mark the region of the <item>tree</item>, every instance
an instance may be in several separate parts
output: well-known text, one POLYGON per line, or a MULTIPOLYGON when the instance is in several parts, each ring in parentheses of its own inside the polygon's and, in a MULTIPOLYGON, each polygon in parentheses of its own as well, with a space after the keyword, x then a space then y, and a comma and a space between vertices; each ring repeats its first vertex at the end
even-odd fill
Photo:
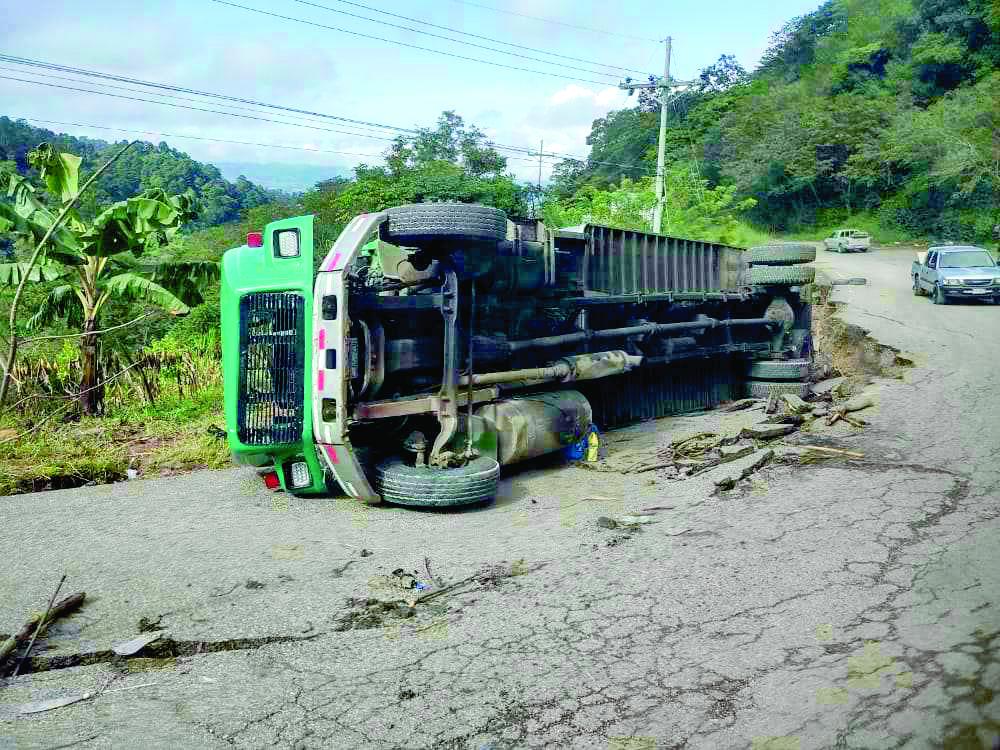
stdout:
MULTIPOLYGON (((0 284, 23 286, 26 281, 57 283, 27 324, 33 330, 58 319, 83 330, 80 337, 81 365, 80 402, 85 414, 95 414, 101 410, 103 389, 99 379, 99 322, 102 309, 110 299, 147 303, 176 315, 188 312, 190 302, 200 301, 200 291, 218 277, 218 264, 209 262, 177 263, 141 262, 142 253, 164 246, 183 224, 198 216, 193 194, 169 195, 161 189, 149 190, 103 209, 92 221, 85 221, 73 207, 78 197, 80 157, 56 151, 48 144, 42 144, 28 155, 30 165, 38 170, 52 200, 62 203, 60 218, 67 219, 53 231, 59 222, 39 199, 29 181, 17 174, 5 172, 2 184, 15 205, 0 204, 0 231, 17 231, 39 239, 38 251, 28 263, 0 263, 0 284)), ((10 355, 6 367, 8 374, 14 359, 10 355)))
POLYGON ((463 119, 453 111, 445 111, 440 115, 436 129, 420 128, 413 137, 398 137, 393 143, 385 157, 393 175, 403 174, 407 169, 415 169, 437 162, 444 162, 460 165, 467 174, 477 177, 501 175, 506 167, 506 160, 488 142, 486 136, 477 126, 465 124, 463 119))

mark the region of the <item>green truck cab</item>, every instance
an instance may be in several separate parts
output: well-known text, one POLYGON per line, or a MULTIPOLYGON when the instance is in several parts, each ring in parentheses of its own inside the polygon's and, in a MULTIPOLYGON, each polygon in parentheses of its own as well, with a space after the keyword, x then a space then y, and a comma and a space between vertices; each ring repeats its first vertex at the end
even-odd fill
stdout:
POLYGON ((226 251, 222 260, 221 319, 225 422, 228 441, 234 462, 273 470, 272 479, 280 488, 304 495, 326 493, 329 487, 316 453, 312 433, 312 403, 304 375, 312 370, 313 349, 308 343, 313 301, 313 216, 302 216, 270 223, 263 232, 248 234, 248 244, 226 251))

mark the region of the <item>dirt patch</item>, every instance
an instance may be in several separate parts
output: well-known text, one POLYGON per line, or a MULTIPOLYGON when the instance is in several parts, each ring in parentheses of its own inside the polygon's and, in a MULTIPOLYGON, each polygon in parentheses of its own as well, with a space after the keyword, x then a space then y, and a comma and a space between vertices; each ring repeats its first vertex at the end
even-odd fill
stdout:
POLYGON ((845 322, 837 316, 842 303, 830 301, 831 286, 817 286, 814 291, 812 314, 812 335, 816 351, 814 373, 815 380, 820 380, 831 377, 845 377, 852 389, 863 387, 877 377, 903 379, 903 370, 913 367, 914 363, 895 348, 881 344, 869 336, 869 332, 859 326, 845 322))

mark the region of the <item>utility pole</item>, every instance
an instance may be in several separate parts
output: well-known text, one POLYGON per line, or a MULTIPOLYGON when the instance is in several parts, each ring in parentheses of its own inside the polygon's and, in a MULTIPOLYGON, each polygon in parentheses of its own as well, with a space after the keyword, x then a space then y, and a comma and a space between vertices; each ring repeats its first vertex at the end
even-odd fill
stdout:
POLYGON ((661 232, 663 215, 665 210, 665 144, 667 121, 668 94, 674 88, 689 85, 693 82, 683 82, 671 80, 670 69, 672 45, 672 38, 668 36, 665 40, 665 54, 664 73, 662 77, 658 79, 651 75, 646 83, 633 83, 631 78, 626 78, 624 83, 619 84, 619 88, 627 90, 630 97, 636 89, 658 89, 660 96, 660 117, 657 168, 655 182, 656 205, 654 210, 653 223, 653 232, 661 232))
POLYGON ((538 177, 537 186, 540 193, 541 190, 542 166, 542 159, 544 144, 544 140, 540 140, 539 158, 538 171, 538 177))

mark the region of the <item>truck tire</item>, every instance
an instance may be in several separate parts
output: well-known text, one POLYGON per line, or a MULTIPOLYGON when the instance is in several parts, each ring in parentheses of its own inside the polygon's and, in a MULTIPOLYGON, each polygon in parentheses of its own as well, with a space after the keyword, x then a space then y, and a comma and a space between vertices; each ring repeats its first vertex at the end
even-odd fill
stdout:
POLYGON ((923 296, 924 293, 919 282, 919 278, 916 274, 913 277, 913 284, 912 288, 914 296, 923 296))
POLYGON ((809 378, 811 363, 809 359, 793 359, 791 360, 767 360, 753 361, 749 368, 749 376, 757 380, 776 381, 803 381, 809 378))
POLYGON ((418 246, 423 243, 444 240, 462 242, 497 242, 505 239, 507 230, 507 218, 505 213, 499 209, 479 205, 456 203, 425 203, 405 205, 388 209, 388 219, 384 227, 384 236, 387 241, 404 246, 418 246))
POLYGON ((782 266, 813 262, 816 258, 816 249, 812 245, 800 243, 790 243, 779 245, 769 245, 754 247, 750 249, 752 265, 765 266, 782 266))
POLYGON ((935 286, 933 294, 933 304, 938 305, 946 305, 950 302, 945 294, 944 294, 940 284, 936 285, 935 286))
POLYGON ((377 465, 375 473, 375 488, 385 501, 402 505, 432 507, 467 505, 492 500, 496 497, 499 479, 499 465, 493 458, 481 457, 473 460, 463 467, 443 469, 409 466, 400 457, 396 456, 384 460, 377 465))
POLYGON ((811 389, 810 384, 806 382, 750 381, 746 382, 746 389, 748 397, 760 399, 767 399, 772 392, 777 393, 777 395, 792 394, 804 399, 810 395, 811 389))
POLYGON ((801 285, 811 283, 815 280, 815 268, 810 266, 751 266, 751 285, 801 285))

